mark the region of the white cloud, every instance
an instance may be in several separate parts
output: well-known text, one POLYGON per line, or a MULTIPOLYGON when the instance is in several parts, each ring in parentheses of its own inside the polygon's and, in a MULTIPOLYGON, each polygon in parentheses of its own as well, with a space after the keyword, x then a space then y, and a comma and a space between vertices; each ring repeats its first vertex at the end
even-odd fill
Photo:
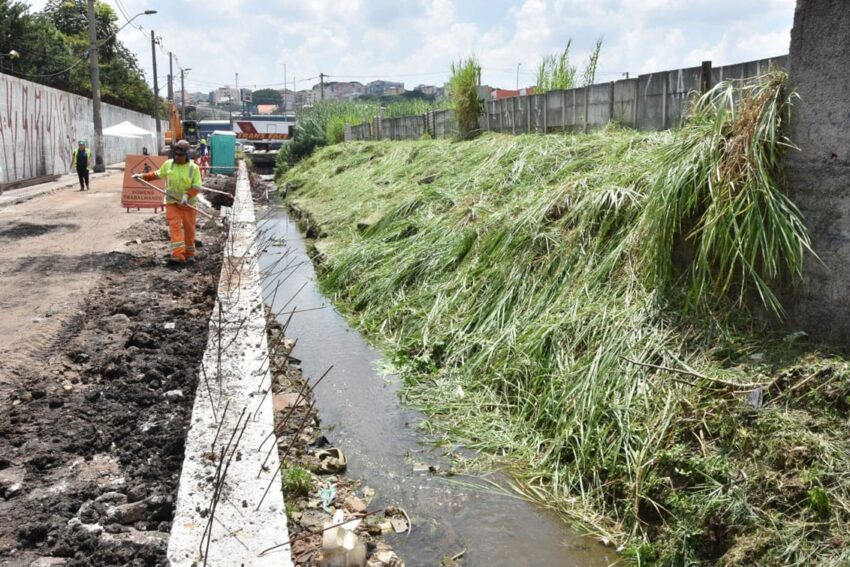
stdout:
MULTIPOLYGON (((289 79, 315 77, 321 72, 337 77, 397 79, 411 87, 419 83, 440 84, 446 80, 451 62, 474 51, 484 67, 484 81, 498 86, 513 87, 517 64, 521 64, 521 82, 529 85, 542 55, 562 50, 569 36, 574 39, 571 58, 581 68, 596 38, 605 37, 597 80, 614 80, 623 72, 638 73, 698 65, 705 58, 722 65, 787 53, 795 0, 602 0, 402 0, 228 0, 120 0, 132 15, 148 8, 160 10, 157 15, 137 18, 147 33, 152 26, 167 48, 175 52, 183 66, 193 68, 188 85, 192 90, 212 90, 210 83, 231 84, 237 71, 242 85, 282 83, 285 62, 289 79)), ((150 75, 150 44, 141 33, 128 28, 120 36, 150 75)), ((167 65, 160 53, 160 77, 167 65)), ((38 10, 46 2, 30 2, 38 10)))

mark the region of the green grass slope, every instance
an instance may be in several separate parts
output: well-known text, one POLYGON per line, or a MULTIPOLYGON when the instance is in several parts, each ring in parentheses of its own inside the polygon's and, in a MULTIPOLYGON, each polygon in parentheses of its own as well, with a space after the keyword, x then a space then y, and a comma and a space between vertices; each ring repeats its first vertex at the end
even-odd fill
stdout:
MULTIPOLYGON (((453 440, 505 459, 528 494, 619 545, 625 558, 641 565, 847 564, 850 464, 847 411, 850 401, 850 368, 844 358, 817 349, 800 334, 762 332, 757 323, 777 308, 774 283, 795 274, 807 244, 805 233, 780 191, 752 180, 753 167, 724 168, 703 198, 693 200, 700 153, 683 149, 682 133, 643 133, 611 128, 590 135, 486 136, 467 142, 433 141, 352 143, 325 148, 285 174, 290 203, 308 212, 322 237, 321 284, 356 324, 395 360, 404 378, 406 399, 435 417, 430 423, 453 440)), ((721 135, 718 125, 704 123, 702 136, 721 135)))

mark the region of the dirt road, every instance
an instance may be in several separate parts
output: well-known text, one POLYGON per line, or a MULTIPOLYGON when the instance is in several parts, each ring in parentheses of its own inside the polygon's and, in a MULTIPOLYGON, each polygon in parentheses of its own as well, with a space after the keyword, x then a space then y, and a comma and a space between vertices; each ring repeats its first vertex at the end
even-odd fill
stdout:
POLYGON ((64 323, 78 311, 80 302, 95 281, 100 269, 114 262, 113 253, 125 251, 126 238, 120 237, 120 232, 152 215, 151 211, 126 213, 120 206, 122 173, 92 179, 91 191, 81 192, 75 189, 66 189, 16 205, 0 208, 0 309, 4 315, 0 319, 0 401, 8 395, 8 384, 16 369, 44 351, 64 323))
POLYGON ((70 567, 117 565, 163 565, 190 415, 220 268, 220 226, 213 221, 200 227, 197 263, 189 268, 169 269, 161 262, 168 246, 163 217, 145 213, 127 214, 120 206, 120 175, 93 181, 91 192, 64 191, 0 209, 0 324, 0 566, 64 565, 70 567))

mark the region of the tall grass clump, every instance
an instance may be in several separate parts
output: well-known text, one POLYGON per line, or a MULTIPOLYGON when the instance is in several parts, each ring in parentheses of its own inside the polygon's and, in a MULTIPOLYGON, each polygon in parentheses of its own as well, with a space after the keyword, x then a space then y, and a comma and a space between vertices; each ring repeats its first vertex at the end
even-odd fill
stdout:
MULTIPOLYGON (((324 150, 287 174, 298 188, 288 199, 309 212, 328 240, 319 274, 323 288, 361 329, 384 347, 405 379, 404 399, 428 412, 432 429, 486 455, 499 455, 517 476, 520 490, 619 546, 626 562, 638 565, 841 565, 850 561, 850 443, 845 428, 850 399, 850 364, 840 356, 826 355, 736 317, 719 287, 700 311, 690 311, 676 284, 690 288, 700 253, 680 254, 679 236, 725 230, 739 240, 743 234, 737 227, 751 210, 735 206, 735 214, 720 215, 703 189, 700 204, 679 216, 681 231, 664 222, 652 231, 654 215, 672 214, 656 201, 690 165, 664 159, 695 139, 687 127, 680 132, 642 133, 611 127, 586 135, 505 136, 486 134, 463 144, 447 141, 351 143, 342 150, 324 150), (674 234, 665 240, 656 233, 666 230, 674 234)), ((761 154, 776 155, 787 142, 780 133, 786 115, 767 103, 748 107, 746 91, 737 95, 759 128, 726 131, 723 152, 748 151, 773 123, 774 138, 761 138, 761 154)), ((808 241, 797 231, 790 246, 733 245, 734 253, 756 246, 759 270, 772 263, 789 278, 796 274, 794 255, 808 241)), ((785 214, 762 212, 763 235, 752 229, 745 234, 769 241, 777 223, 794 226, 800 219, 791 207, 785 214)), ((779 180, 765 186, 749 174, 735 177, 733 193, 782 193, 779 180)), ((713 246, 701 253, 712 266, 725 266, 724 248, 713 246)), ((775 195, 751 202, 751 208, 782 199, 775 195)), ((706 98, 696 106, 694 123, 708 102, 706 98)), ((735 282, 749 278, 740 263, 735 282)), ((774 101, 786 100, 774 82, 774 101)), ((779 176, 765 164, 764 175, 779 176)), ((723 192, 713 180, 710 191, 723 192)))
POLYGON ((448 83, 448 95, 452 111, 457 122, 459 135, 463 139, 467 139, 479 131, 479 119, 483 107, 478 95, 478 80, 481 67, 475 56, 472 55, 464 59, 452 63, 451 70, 451 76, 448 83))
POLYGON ((810 235, 803 223, 798 209, 785 193, 783 172, 783 151, 794 147, 782 131, 789 120, 793 94, 784 93, 785 73, 769 74, 764 81, 736 88, 732 82, 722 82, 696 101, 685 125, 678 133, 674 142, 660 148, 656 162, 661 174, 654 178, 642 219, 646 257, 657 285, 678 285, 683 280, 688 290, 687 300, 690 307, 704 307, 706 302, 731 295, 740 307, 752 292, 770 310, 778 315, 783 310, 774 290, 784 277, 800 277, 805 255, 812 252, 810 235))
POLYGON ((327 141, 329 145, 344 142, 344 128, 345 124, 358 124, 366 120, 370 120, 377 114, 378 110, 377 106, 371 103, 354 101, 330 101, 322 106, 330 111, 327 119, 325 129, 327 141))
POLYGON ((603 41, 600 37, 589 55, 586 65, 579 78, 578 68, 570 63, 569 54, 573 41, 570 37, 565 48, 562 52, 544 56, 537 70, 536 92, 543 93, 555 90, 564 90, 580 86, 586 86, 594 83, 603 41))
POLYGON ((421 99, 416 99, 402 100, 404 99, 391 103, 385 106, 384 117, 389 118, 422 115, 432 110, 444 108, 447 101, 441 100, 437 100, 433 102, 421 99))

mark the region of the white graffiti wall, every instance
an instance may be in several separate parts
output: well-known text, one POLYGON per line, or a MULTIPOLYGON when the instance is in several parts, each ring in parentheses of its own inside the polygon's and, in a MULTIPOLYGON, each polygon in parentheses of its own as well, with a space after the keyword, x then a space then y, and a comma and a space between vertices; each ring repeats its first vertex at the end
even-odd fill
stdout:
MULTIPOLYGON (((0 142, 2 149, 0 156, 0 184, 46 175, 69 173, 71 168, 71 154, 79 139, 86 139, 93 152, 94 147, 93 107, 90 99, 0 73, 0 142)), ((125 154, 141 154, 143 146, 151 144, 149 140, 104 136, 104 164, 123 163, 125 154)), ((107 104, 102 104, 103 129, 127 121, 151 132, 155 132, 155 121, 151 116, 107 104)))

